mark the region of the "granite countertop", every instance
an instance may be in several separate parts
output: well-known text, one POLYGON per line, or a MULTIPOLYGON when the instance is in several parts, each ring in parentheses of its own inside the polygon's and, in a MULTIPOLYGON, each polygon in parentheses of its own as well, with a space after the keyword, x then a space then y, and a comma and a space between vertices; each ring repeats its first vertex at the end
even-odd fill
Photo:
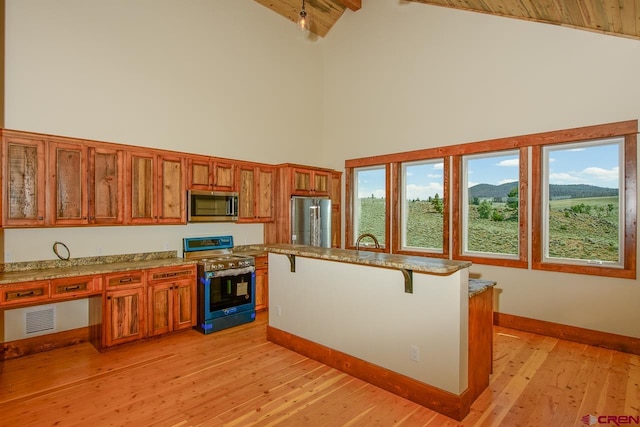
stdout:
POLYGON ((496 285, 495 281, 476 279, 469 279, 468 288, 469 286, 469 298, 473 297, 482 293, 496 285))
POLYGON ((187 260, 177 257, 176 251, 151 252, 150 253, 117 255, 96 257, 78 258, 67 260, 46 260, 4 264, 4 271, 0 273, 0 285, 40 280, 46 280, 87 275, 104 274, 117 272, 195 264, 198 260, 187 260))
POLYGON ((341 262, 387 268, 411 270, 416 273, 422 273, 440 275, 450 275, 461 269, 469 267, 472 263, 468 261, 455 261, 436 258, 382 253, 362 250, 358 251, 345 249, 326 248, 287 244, 265 244, 263 245, 249 245, 247 249, 283 254, 341 262))

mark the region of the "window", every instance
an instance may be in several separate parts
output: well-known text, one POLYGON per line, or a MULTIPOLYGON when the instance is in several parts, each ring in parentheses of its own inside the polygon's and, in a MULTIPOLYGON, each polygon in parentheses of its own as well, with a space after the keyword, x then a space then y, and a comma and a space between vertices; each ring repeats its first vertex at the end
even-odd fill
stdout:
POLYGON ((373 233, 388 252, 467 260, 480 264, 635 279, 637 254, 637 146, 638 120, 619 122, 405 152, 345 161, 347 181, 347 247, 353 247, 358 236, 364 233, 373 233))
POLYGON ((624 259, 624 201, 620 189, 624 187, 624 138, 620 137, 595 141, 545 146, 542 150, 542 180, 543 262, 556 262, 580 265, 603 265, 622 268, 624 259))
POLYGON ((520 246, 519 237, 519 193, 520 165, 519 150, 499 153, 494 152, 463 156, 462 173, 462 255, 518 259, 520 246))
MULTIPOLYGON (((351 237, 354 245, 360 235, 368 233, 376 237, 381 248, 386 246, 389 220, 388 215, 387 178, 388 174, 386 165, 358 168, 353 170, 353 188, 352 192, 353 198, 352 208, 353 216, 353 233, 351 237)), ((373 244, 372 238, 361 241, 361 246, 369 246, 373 244)))
POLYGON ((400 231, 401 241, 399 251, 409 252, 413 251, 432 252, 441 254, 445 253, 444 242, 445 222, 448 226, 448 212, 445 208, 447 197, 444 184, 445 168, 444 158, 401 163, 400 231))

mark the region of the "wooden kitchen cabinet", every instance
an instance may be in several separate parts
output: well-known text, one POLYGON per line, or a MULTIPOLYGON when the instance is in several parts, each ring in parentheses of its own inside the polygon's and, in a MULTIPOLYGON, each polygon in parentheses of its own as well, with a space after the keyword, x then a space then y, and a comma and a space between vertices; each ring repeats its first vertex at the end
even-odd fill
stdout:
POLYGON ((169 224, 186 224, 185 193, 183 158, 179 156, 159 155, 155 153, 127 152, 126 160, 127 170, 126 218, 128 223, 137 224, 152 224, 156 223, 169 224))
POLYGON ((3 286, 0 290, 0 306, 4 308, 9 307, 27 304, 35 304, 45 302, 49 299, 50 290, 49 285, 49 281, 36 281, 12 284, 13 285, 3 286))
POLYGON ((126 196, 127 206, 126 212, 127 218, 127 222, 137 224, 153 223, 157 222, 157 202, 156 197, 157 163, 155 155, 149 153, 127 152, 126 160, 127 172, 126 196))
POLYGON ((331 173, 327 171, 308 168, 293 167, 288 170, 292 180, 292 195, 315 196, 325 196, 329 195, 331 182, 331 173))
POLYGON ((147 274, 148 280, 147 298, 148 316, 149 321, 148 330, 150 336, 162 334, 182 329, 190 329, 196 324, 196 265, 184 267, 172 267, 149 270, 147 274))
POLYGON ((268 256, 259 256, 255 258, 255 295, 256 311, 264 310, 268 308, 268 256))
POLYGON ((257 166, 253 165, 241 164, 238 168, 239 217, 237 222, 271 222, 274 218, 273 201, 274 195, 275 168, 265 165, 261 165, 257 166))
POLYGON ((33 139, 27 135, 17 135, 3 130, 2 138, 3 144, 3 168, 2 173, 3 193, 3 226, 16 227, 43 226, 45 222, 46 168, 46 141, 33 135, 33 139))
POLYGON ((88 155, 89 161, 88 204, 89 224, 122 224, 124 220, 124 151, 119 149, 90 146, 88 155))
POLYGON ((187 166, 188 174, 187 183, 188 189, 192 189, 214 191, 225 191, 229 192, 234 190, 234 163, 226 160, 200 156, 189 156, 187 160, 187 166))
POLYGON ((92 275, 88 276, 83 276, 55 279, 51 280, 50 287, 51 299, 67 299, 80 298, 85 296, 94 294, 101 291, 102 287, 102 278, 97 275, 92 275))
POLYGON ((48 182, 50 199, 48 216, 50 225, 79 225, 88 223, 87 173, 88 165, 88 149, 86 145, 79 142, 70 142, 62 140, 49 141, 49 173, 48 182))
POLYGON ((341 180, 342 172, 331 170, 291 164, 280 164, 278 170, 274 203, 276 213, 274 223, 267 223, 264 227, 264 243, 291 243, 291 196, 321 197, 329 197, 332 202, 332 247, 341 247, 341 216, 340 212, 341 206, 341 180))
POLYGON ((103 327, 104 346, 106 347, 140 339, 146 337, 145 322, 145 277, 144 272, 139 270, 121 273, 105 275, 104 281, 106 288, 103 327))

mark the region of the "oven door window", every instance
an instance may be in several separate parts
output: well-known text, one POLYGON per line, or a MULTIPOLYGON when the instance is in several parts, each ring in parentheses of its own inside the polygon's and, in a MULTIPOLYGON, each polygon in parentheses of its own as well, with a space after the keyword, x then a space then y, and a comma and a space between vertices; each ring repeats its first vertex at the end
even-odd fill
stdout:
POLYGON ((245 304, 250 303, 252 299, 252 288, 251 283, 252 277, 251 272, 239 275, 220 277, 212 277, 209 290, 210 312, 233 307, 245 304))

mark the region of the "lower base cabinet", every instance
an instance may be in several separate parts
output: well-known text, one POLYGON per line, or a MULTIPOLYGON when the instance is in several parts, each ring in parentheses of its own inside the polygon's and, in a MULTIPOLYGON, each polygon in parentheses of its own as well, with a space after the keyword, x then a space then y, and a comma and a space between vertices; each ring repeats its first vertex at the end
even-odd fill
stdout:
POLYGON ((188 329, 194 326, 196 322, 196 311, 195 266, 190 266, 186 268, 174 269, 160 269, 150 270, 148 274, 147 303, 148 310, 149 328, 148 333, 150 337, 182 329, 188 329))
POLYGON ((194 326, 196 321, 196 264, 184 266, 158 268, 105 275, 106 288, 103 323, 103 345, 107 347, 152 336, 159 335, 182 329, 188 329, 194 326))
POLYGON ((145 274, 143 270, 137 270, 128 272, 109 274, 105 275, 105 299, 103 323, 103 330, 104 346, 111 346, 143 338, 146 336, 145 323, 145 296, 144 292, 145 286, 145 274))
POLYGON ((106 297, 104 326, 105 346, 111 346, 143 338, 145 337, 144 318, 144 290, 142 286, 138 288, 108 291, 106 297))

